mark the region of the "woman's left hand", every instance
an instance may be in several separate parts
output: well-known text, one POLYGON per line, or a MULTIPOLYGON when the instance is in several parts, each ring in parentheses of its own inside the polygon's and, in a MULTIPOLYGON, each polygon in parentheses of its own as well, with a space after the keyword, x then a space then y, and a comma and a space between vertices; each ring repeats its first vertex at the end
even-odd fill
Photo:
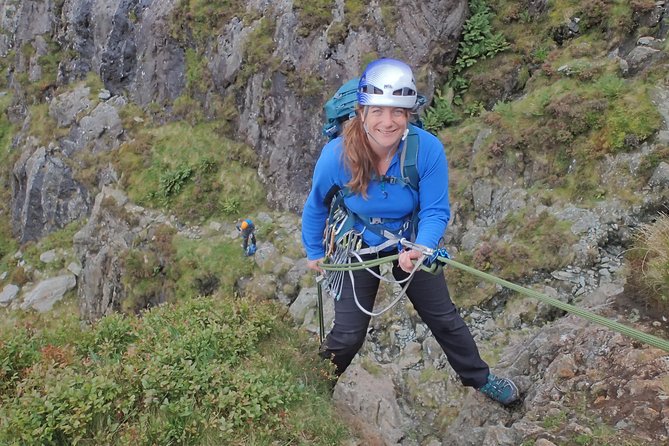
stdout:
POLYGON ((421 257, 421 253, 416 250, 406 250, 399 253, 398 263, 401 269, 407 273, 411 273, 415 266, 412 260, 416 260, 421 257))

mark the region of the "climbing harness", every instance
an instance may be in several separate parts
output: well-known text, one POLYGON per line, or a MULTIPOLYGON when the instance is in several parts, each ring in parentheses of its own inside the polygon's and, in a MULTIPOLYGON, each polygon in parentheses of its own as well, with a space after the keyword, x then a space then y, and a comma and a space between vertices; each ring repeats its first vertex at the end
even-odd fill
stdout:
MULTIPOLYGON (((432 271, 437 264, 442 263, 459 269, 488 281, 533 298, 547 304, 578 316, 646 344, 660 349, 669 352, 669 340, 664 339, 635 329, 586 310, 550 297, 544 294, 518 285, 450 259, 443 249, 433 250, 403 240, 402 244, 413 249, 419 249, 428 259, 432 259, 431 267, 426 266, 421 262, 416 262, 419 268, 432 271)), ((396 260, 400 255, 395 254, 386 257, 364 261, 350 262, 339 264, 330 262, 322 264, 321 268, 327 272, 332 271, 338 272, 366 269, 396 260)))
POLYGON ((408 228, 404 224, 397 234, 385 229, 371 229, 376 222, 372 221, 364 225, 363 230, 359 231, 353 228, 355 218, 365 220, 347 210, 337 202, 333 202, 332 210, 325 230, 324 239, 326 245, 326 257, 328 261, 323 267, 324 273, 318 283, 319 288, 324 288, 331 296, 337 300, 341 297, 345 274, 349 276, 356 305, 364 314, 371 316, 378 316, 388 311, 406 295, 406 291, 417 270, 421 267, 423 261, 433 256, 434 252, 428 248, 411 242, 400 236, 408 228), (403 286, 396 298, 385 308, 376 312, 368 310, 359 302, 355 286, 354 268, 350 267, 354 260, 371 274, 379 280, 403 286), (362 256, 368 254, 376 254, 394 246, 399 249, 408 248, 418 248, 422 255, 417 260, 413 269, 406 278, 400 280, 390 279, 375 272, 372 268, 385 262, 384 258, 378 258, 371 261, 364 261, 362 256), (373 247, 363 247, 362 235, 368 229, 385 238, 385 242, 373 247))

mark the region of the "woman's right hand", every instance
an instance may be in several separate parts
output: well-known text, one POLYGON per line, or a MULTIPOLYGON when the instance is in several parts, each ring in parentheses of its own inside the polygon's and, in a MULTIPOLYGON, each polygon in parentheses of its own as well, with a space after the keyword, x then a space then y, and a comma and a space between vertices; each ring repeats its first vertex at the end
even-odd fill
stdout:
POLYGON ((309 260, 308 261, 307 266, 310 270, 311 269, 320 273, 324 273, 320 265, 323 262, 324 258, 319 258, 321 259, 309 260))

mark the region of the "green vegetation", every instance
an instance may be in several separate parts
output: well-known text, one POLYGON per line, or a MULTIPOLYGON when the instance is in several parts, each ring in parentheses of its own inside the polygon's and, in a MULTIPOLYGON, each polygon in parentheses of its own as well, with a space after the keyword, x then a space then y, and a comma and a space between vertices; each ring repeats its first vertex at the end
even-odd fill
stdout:
POLYGON ((349 30, 344 22, 335 22, 330 25, 327 34, 327 41, 329 46, 335 46, 341 44, 343 44, 348 34, 349 30))
MULTIPOLYGON (((62 250, 71 249, 74 234, 82 228, 84 222, 76 221, 67 225, 61 229, 53 232, 43 237, 37 242, 28 242, 22 246, 23 258, 30 265, 43 267, 44 265, 39 258, 42 253, 51 250, 62 250)), ((74 259, 60 259, 60 261, 48 266, 52 269, 59 269, 65 266, 65 261, 74 259)))
MULTIPOLYGON (((446 268, 445 273, 451 295, 454 303, 460 308, 467 308, 480 305, 489 299, 495 292, 495 285, 479 279, 475 276, 456 268, 446 268)), ((463 251, 452 257, 462 263, 478 269, 486 267, 486 265, 479 265, 476 261, 480 259, 484 260, 480 255, 476 260, 472 251, 463 251)), ((491 269, 489 263, 486 268, 491 269)))
POLYGON ((347 28, 352 29, 359 29, 364 26, 366 13, 368 8, 366 3, 359 0, 344 0, 344 14, 347 28))
POLYGON ((662 314, 669 308, 669 216, 665 213, 660 213, 655 221, 641 226, 636 235, 635 248, 627 252, 626 257, 630 264, 630 273, 628 279, 630 287, 635 290, 642 300, 659 309, 662 314))
POLYGON ((6 57, 0 58, 0 91, 5 90, 8 86, 9 73, 10 61, 15 59, 15 51, 12 50, 7 53, 6 57))
POLYGON ((332 21, 333 13, 333 8, 335 8, 335 2, 332 0, 295 0, 293 4, 293 9, 297 11, 298 20, 300 24, 298 28, 298 35, 305 37, 315 30, 326 27, 332 21))
POLYGON ((179 41, 186 42, 193 40, 197 47, 204 47, 212 39, 219 35, 218 31, 233 17, 244 11, 244 3, 239 0, 180 0, 179 4, 174 8, 171 17, 171 36, 179 41))
POLYGON ((324 103, 327 99, 328 88, 326 87, 325 82, 320 73, 313 72, 309 73, 296 71, 292 71, 288 73, 287 80, 287 84, 294 93, 300 97, 305 99, 309 98, 313 98, 324 103))
MULTIPOLYGON (((634 204, 639 198, 632 192, 643 186, 668 150, 660 148, 643 156, 637 176, 620 169, 621 182, 601 182, 607 166, 601 162, 611 155, 637 151, 662 125, 661 117, 649 94, 657 83, 666 83, 666 75, 650 70, 646 76, 622 78, 617 64, 607 57, 612 40, 617 42, 633 28, 633 15, 652 6, 636 2, 564 1, 551 3, 546 14, 533 15, 517 2, 491 0, 471 4, 472 16, 468 21, 456 62, 445 85, 436 91, 433 103, 425 112, 426 127, 438 133, 446 147, 450 165, 451 198, 459 204, 459 211, 465 220, 474 213, 471 185, 475 178, 500 176, 522 179, 532 195, 548 206, 561 202, 573 202, 583 206, 591 206, 611 195, 634 204), (567 38, 563 34, 570 17, 581 17, 580 32, 567 38), (488 136, 478 141, 475 152, 472 147, 484 128, 488 136), (510 96, 521 99, 506 100, 510 96)), ((571 260, 568 249, 574 238, 567 225, 547 216, 531 217, 521 214, 510 215, 482 238, 482 242, 474 254, 460 253, 463 262, 511 280, 524 277, 537 270, 559 268, 571 260)), ((447 273, 456 299, 465 299, 465 305, 481 303, 488 291, 487 285, 450 269, 447 273)))
POLYGON ((143 206, 166 208, 187 221, 200 221, 216 215, 225 214, 235 218, 240 210, 249 212, 265 203, 264 193, 254 169, 256 156, 249 147, 222 138, 218 134, 216 125, 212 123, 191 126, 184 123, 174 123, 158 128, 141 130, 134 139, 119 149, 120 156, 115 160, 117 170, 124 173, 122 182, 131 200, 143 206))
POLYGON ((397 25, 399 21, 400 15, 400 10, 401 6, 396 2, 392 0, 381 0, 380 5, 382 22, 383 28, 382 26, 381 32, 390 36, 395 36, 397 25))
POLYGON ((481 60, 491 58, 496 54, 510 47, 501 33, 494 33, 492 26, 492 12, 484 0, 474 0, 469 2, 471 15, 464 25, 457 58, 447 81, 434 98, 433 105, 426 110, 424 120, 425 129, 436 131, 457 121, 458 117, 452 107, 462 105, 462 96, 469 87, 469 81, 463 76, 463 72, 481 60))
POLYGON ((206 57, 189 47, 186 51, 186 90, 191 96, 200 95, 204 95, 213 85, 212 77, 208 65, 206 57))
POLYGON ((197 240, 193 240, 182 237, 175 237, 173 241, 174 252, 173 267, 173 272, 170 278, 174 281, 178 294, 191 293, 206 294, 199 287, 206 279, 215 277, 217 281, 217 287, 227 294, 232 294, 237 280, 243 276, 251 276, 254 268, 253 260, 239 255, 240 251, 239 240, 220 239, 210 238, 207 243, 197 240))
POLYGON ((293 330, 273 305, 219 295, 215 298, 195 298, 147 311, 140 317, 117 315, 108 316, 89 327, 82 327, 70 307, 58 324, 47 322, 45 316, 25 314, 0 329, 0 443, 7 444, 91 444, 130 445, 172 444, 206 445, 226 443, 231 445, 268 444, 277 440, 285 444, 338 445, 350 435, 333 415, 328 396, 330 372, 317 356, 302 353, 318 349, 313 339, 293 330))
POLYGON ((51 141, 55 138, 67 136, 68 128, 58 128, 57 123, 49 114, 47 103, 39 103, 29 107, 29 111, 31 118, 29 124, 30 126, 28 132, 31 135, 37 138, 40 145, 47 146, 50 141, 51 141))
MULTIPOLYGON (((613 192, 620 196, 620 191, 606 190, 616 185, 600 184, 600 172, 596 166, 605 155, 634 150, 661 127, 661 116, 648 95, 648 85, 626 81, 612 74, 605 74, 591 81, 564 78, 527 92, 523 99, 507 103, 498 103, 493 110, 482 115, 482 121, 493 129, 493 134, 472 158, 469 147, 452 146, 449 155, 459 168, 461 159, 467 162, 467 169, 474 168, 473 174, 480 175, 484 170, 506 168, 520 175, 525 165, 519 162, 519 156, 532 166, 531 184, 555 189, 559 197, 586 203, 596 201, 613 192)), ((450 131, 444 133, 445 137, 452 135, 450 131)), ((630 194, 626 199, 635 200, 630 194)))
POLYGON ((12 100, 12 96, 8 94, 3 94, 0 98, 0 217, 0 259, 0 273, 6 270, 8 261, 7 257, 15 252, 18 248, 18 244, 14 238, 12 233, 11 222, 11 174, 13 166, 19 154, 17 150, 12 151, 11 146, 12 138, 15 130, 13 125, 9 121, 6 114, 6 111, 12 100))
POLYGON ((237 85, 243 85, 254 74, 261 71, 270 72, 275 71, 278 67, 280 62, 273 54, 276 48, 276 43, 274 37, 276 23, 267 17, 262 17, 249 35, 244 51, 243 58, 243 64, 237 79, 237 85))

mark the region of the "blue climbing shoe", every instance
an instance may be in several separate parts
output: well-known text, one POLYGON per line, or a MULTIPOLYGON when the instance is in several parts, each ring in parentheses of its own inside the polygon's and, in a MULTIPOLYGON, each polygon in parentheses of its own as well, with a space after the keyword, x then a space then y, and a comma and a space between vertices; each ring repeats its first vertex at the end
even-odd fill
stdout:
POLYGON ((507 378, 501 378, 489 373, 486 384, 480 388, 478 390, 490 398, 504 405, 508 405, 516 401, 519 396, 519 392, 513 381, 507 378))

